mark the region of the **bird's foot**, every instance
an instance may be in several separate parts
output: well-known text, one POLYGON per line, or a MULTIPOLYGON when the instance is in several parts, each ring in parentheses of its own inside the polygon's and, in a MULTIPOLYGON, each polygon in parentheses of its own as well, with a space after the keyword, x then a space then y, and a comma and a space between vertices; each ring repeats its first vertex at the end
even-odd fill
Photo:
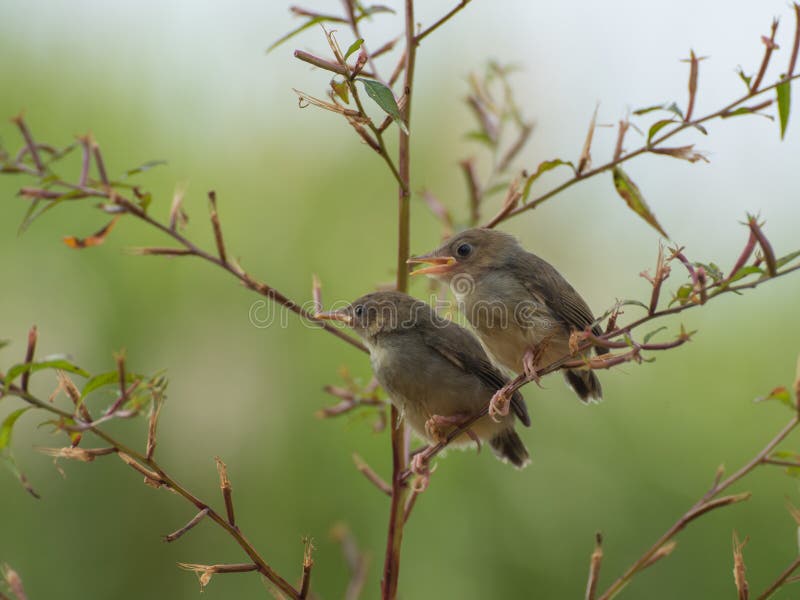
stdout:
MULTIPOLYGON (((425 429, 428 436, 436 443, 446 443, 448 434, 451 429, 459 426, 469 419, 470 415, 463 413, 458 413, 449 416, 433 415, 425 422, 425 429)), ((468 436, 471 432, 467 430, 468 436)))
POLYGON ((489 405, 488 414, 493 421, 499 423, 501 419, 509 414, 510 400, 507 387, 506 385, 495 393, 490 401, 489 405))
POLYGON ((540 360, 543 353, 543 350, 541 345, 534 348, 529 348, 525 353, 523 357, 523 371, 528 381, 533 381, 541 388, 541 378, 537 372, 536 365, 540 360))
POLYGON ((416 493, 420 493, 426 490, 429 484, 430 478, 432 471, 429 466, 429 459, 426 452, 420 452, 411 458, 410 468, 411 472, 417 476, 412 485, 413 491, 416 493))

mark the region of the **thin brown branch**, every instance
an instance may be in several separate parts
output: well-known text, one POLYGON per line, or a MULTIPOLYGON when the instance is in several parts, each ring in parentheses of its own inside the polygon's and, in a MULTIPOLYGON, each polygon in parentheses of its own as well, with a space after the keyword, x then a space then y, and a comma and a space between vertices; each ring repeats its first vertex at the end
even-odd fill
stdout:
MULTIPOLYGON (((295 600, 300 600, 299 591, 283 578, 268 564, 247 539, 238 527, 231 525, 228 520, 196 496, 165 471, 155 459, 147 457, 114 438, 95 424, 78 422, 85 428, 113 447, 124 461, 159 485, 165 486, 192 504, 200 511, 207 510, 207 516, 230 535, 250 558, 257 567, 248 570, 256 570, 271 582, 284 594, 295 600)), ((16 386, 12 385, 7 392, 38 408, 68 419, 75 419, 74 415, 36 397, 16 386)), ((217 572, 235 572, 222 570, 217 572)))
POLYGON ((585 600, 594 600, 598 584, 600 571, 603 555, 602 543, 603 539, 601 532, 597 532, 595 536, 595 547, 590 558, 590 565, 585 597, 585 600))
POLYGON ((220 479, 220 488, 222 492, 227 514, 228 523, 233 527, 236 527, 235 522, 234 507, 232 497, 232 486, 227 471, 227 467, 223 461, 218 457, 215 457, 215 460, 220 479))
MULTIPOLYGON (((410 151, 411 110, 417 45, 419 41, 415 36, 414 0, 405 0, 405 38, 403 98, 402 116, 409 130, 399 132, 398 151, 398 170, 400 183, 398 193, 398 237, 396 290, 406 292, 408 287, 408 266, 406 262, 410 254, 410 195, 411 183, 410 166, 411 162, 410 151)), ((383 600, 395 600, 399 581, 400 558, 405 520, 405 499, 409 488, 401 477, 408 463, 406 443, 406 427, 397 408, 393 404, 391 408, 392 489, 384 565, 381 586, 383 600)))
MULTIPOLYGON (((295 50, 294 53, 295 58, 319 68, 347 77, 349 77, 349 70, 344 66, 301 50, 295 50)), ((362 74, 368 77, 375 78, 375 74, 371 72, 362 71, 362 74)))
POLYGON ((432 25, 415 36, 414 41, 417 45, 422 40, 444 24, 469 4, 470 0, 461 0, 458 5, 457 5, 432 25))
POLYGON ((779 22, 777 18, 772 21, 770 37, 762 36, 762 40, 765 45, 765 52, 758 73, 753 81, 750 89, 752 93, 758 91, 769 64, 772 52, 779 47, 775 42, 775 38, 779 22))
MULTIPOLYGON (((27 345, 24 362, 26 364, 31 363, 34 357, 37 340, 37 329, 35 325, 30 328, 28 335, 27 345)), ((28 391, 29 382, 31 370, 27 370, 22 374, 21 381, 21 387, 24 391, 28 391)))
POLYGON ((796 64, 798 56, 798 50, 800 50, 800 4, 794 1, 793 6, 795 14, 796 25, 793 42, 792 50, 785 78, 791 78, 794 74, 796 64))
POLYGON ((767 589, 758 596, 756 600, 766 600, 772 596, 776 591, 784 585, 797 570, 800 565, 800 557, 796 557, 792 562, 778 577, 775 581, 770 584, 767 589))
POLYGON ((662 547, 691 522, 709 511, 748 499, 750 494, 741 494, 716 498, 718 495, 748 474, 763 462, 782 441, 797 427, 799 420, 796 414, 783 429, 752 459, 733 474, 721 482, 715 483, 703 497, 697 502, 681 517, 637 560, 603 593, 599 600, 608 600, 614 597, 647 562, 662 547))
POLYGON ((773 90, 787 81, 797 79, 800 74, 794 74, 790 78, 786 78, 753 92, 751 91, 722 108, 714 112, 687 122, 682 122, 672 129, 648 143, 630 152, 601 165, 573 177, 568 180, 531 200, 527 200, 522 205, 506 214, 500 219, 493 219, 484 226, 491 228, 526 211, 534 209, 551 198, 578 183, 599 174, 610 170, 619 165, 636 157, 650 152, 652 148, 659 146, 672 137, 686 130, 697 126, 716 118, 721 118, 734 109, 756 96, 773 90))
POLYGON ((376 488, 388 496, 392 497, 392 487, 381 478, 359 455, 354 453, 352 457, 357 470, 365 476, 367 480, 371 482, 376 488))
POLYGON ((21 112, 20 114, 10 120, 18 127, 25 142, 27 151, 30 155, 35 165, 37 174, 41 175, 45 173, 45 168, 38 151, 37 145, 34 140, 24 120, 24 116, 21 112))
POLYGON ((212 225, 214 236, 219 258, 221 262, 227 264, 227 257, 223 235, 217 209, 216 192, 212 190, 208 192, 210 218, 212 225))
POLYGON ((314 562, 312 555, 314 548, 312 541, 309 537, 304 540, 304 548, 302 568, 302 575, 299 594, 299 597, 303 600, 307 599, 310 589, 311 577, 311 573, 314 562))
POLYGON ((465 177, 469 193, 470 221, 471 226, 477 226, 480 219, 480 205, 482 198, 481 186, 478 177, 475 166, 474 159, 471 158, 460 161, 459 164, 465 177))
POLYGON ((164 537, 164 541, 169 543, 178 539, 201 522, 203 518, 207 516, 209 512, 209 508, 205 508, 200 511, 185 525, 179 529, 165 536, 164 537))

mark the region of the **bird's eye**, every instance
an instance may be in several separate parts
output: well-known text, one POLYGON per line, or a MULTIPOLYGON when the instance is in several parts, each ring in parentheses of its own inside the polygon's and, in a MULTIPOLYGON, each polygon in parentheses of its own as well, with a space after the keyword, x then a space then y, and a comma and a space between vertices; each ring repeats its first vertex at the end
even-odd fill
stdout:
POLYGON ((472 251, 472 247, 469 243, 464 243, 459 245, 457 249, 457 254, 461 257, 465 257, 469 255, 472 251))
POLYGON ((354 314, 358 317, 361 317, 363 314, 363 310, 364 310, 362 305, 357 305, 354 310, 354 314))

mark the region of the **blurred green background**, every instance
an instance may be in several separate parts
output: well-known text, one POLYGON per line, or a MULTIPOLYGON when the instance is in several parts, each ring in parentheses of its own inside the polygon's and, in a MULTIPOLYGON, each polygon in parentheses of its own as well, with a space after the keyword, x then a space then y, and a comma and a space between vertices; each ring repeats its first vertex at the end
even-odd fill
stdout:
MULTIPOLYGON (((139 178, 154 194, 153 214, 165 218, 176 184, 188 184, 189 235, 211 247, 204 192, 215 188, 230 250, 250 272, 297 300, 309 300, 311 273, 321 276, 326 302, 350 299, 394 277, 395 188, 382 163, 337 118, 314 109, 298 110, 292 87, 320 95, 330 77, 291 58, 294 47, 326 53, 322 32, 312 29, 267 56, 264 49, 296 25, 283 2, 131 2, 4 0, 0 5, 0 115, 12 116, 24 109, 35 137, 61 146, 90 129, 103 147, 109 171, 116 174, 154 158, 170 163, 139 178)), ((373 562, 364 598, 376 598, 389 503, 354 470, 350 455, 356 451, 384 476, 390 471, 388 435, 372 433, 368 418, 315 419, 314 412, 334 401, 320 390, 344 364, 366 381, 370 370, 364 355, 290 317, 287 327, 254 328, 247 316, 255 297, 222 272, 195 260, 130 256, 124 248, 167 241, 131 220, 124 218, 102 248, 69 250, 60 237, 93 233, 106 217, 86 204, 52 211, 21 236, 16 235, 26 204, 14 195, 26 177, 0 177, 0 337, 15 341, 0 354, 2 370, 22 358, 27 329, 39 325, 41 354, 67 352, 93 373, 113 368, 112 352, 125 347, 132 370, 167 370, 171 385, 160 427, 159 459, 189 488, 220 505, 213 456, 228 462, 241 527, 277 570, 291 579, 299 575, 304 534, 315 539, 314 588, 321 598, 341 598, 348 578, 340 550, 328 534, 335 522, 346 522, 373 562)), ((582 407, 556 376, 525 391, 535 423, 522 434, 534 458, 531 467, 518 473, 484 453, 454 452, 442 460, 405 533, 401 582, 402 598, 582 597, 595 530, 606 533, 602 584, 619 574, 706 490, 720 462, 734 470, 765 444, 790 416, 781 405, 754 405, 752 399, 793 380, 798 351, 800 276, 782 279, 739 297, 727 296, 670 323, 700 330, 692 343, 642 366, 628 365, 602 375, 606 401, 598 406, 582 407)), ((480 150, 463 138, 472 121, 463 104, 467 75, 491 58, 523 67, 515 78, 522 110, 537 122, 531 144, 518 162, 529 169, 551 157, 577 158, 595 102, 601 101, 598 123, 613 124, 630 109, 674 99, 685 104, 688 50, 712 57, 701 64, 697 115, 717 109, 744 90, 733 68, 756 69, 771 16, 785 16, 773 77, 785 66, 793 22, 784 1, 726 3, 678 0, 656 15, 649 4, 619 1, 585 4, 477 1, 420 48, 413 122, 413 188, 430 188, 464 219, 465 191, 457 160, 480 150)), ((200 594, 195 576, 176 569, 175 562, 239 562, 246 559, 232 541, 207 522, 173 545, 159 539, 191 518, 193 511, 173 495, 143 486, 139 477, 110 457, 90 464, 62 463, 67 478, 32 447, 60 445, 28 412, 15 429, 14 452, 42 499, 29 498, 9 473, 0 472, 0 558, 19 571, 31 598, 195 598, 200 594)), ((744 213, 760 211, 778 255, 797 248, 800 131, 795 118, 782 144, 774 121, 751 118, 712 123, 708 139, 693 133, 681 138, 710 153, 710 166, 648 156, 628 167, 665 228, 692 258, 730 267, 746 237, 744 213)), ((762 589, 797 555, 796 528, 783 505, 800 501, 797 484, 776 469, 761 469, 732 491, 753 490, 751 501, 708 515, 682 534, 673 556, 639 576, 623 596, 652 599, 733 597, 731 531, 752 538, 745 551, 751 588, 762 589)), ((598 313, 619 297, 648 297, 649 286, 637 273, 654 264, 658 237, 618 199, 607 176, 581 185, 507 225, 527 246, 558 266, 598 313)), ((254 598, 268 595, 256 575, 215 576, 204 595, 209 598, 254 598)), ((412 217, 412 252, 428 249, 438 241, 438 226, 416 197, 412 217)), ((382 15, 364 27, 373 48, 396 31, 399 19, 382 15)), ((141 419, 112 426, 121 437, 143 446, 146 423, 141 419)), ((614 130, 599 128, 595 137, 595 163, 604 162, 613 150, 614 130)), ((419 1, 418 20, 430 24, 453 3, 419 1)), ((8 148, 20 145, 14 127, 3 120, 0 135, 8 148)), ((36 376, 32 389, 44 396, 55 386, 52 376, 36 376)), ((323 12, 340 10, 333 1, 312 3, 323 12)), ((18 405, 5 399, 0 418, 18 405)), ((342 45, 353 40, 340 26, 342 45)), ((684 281, 677 271, 669 289, 684 281)))

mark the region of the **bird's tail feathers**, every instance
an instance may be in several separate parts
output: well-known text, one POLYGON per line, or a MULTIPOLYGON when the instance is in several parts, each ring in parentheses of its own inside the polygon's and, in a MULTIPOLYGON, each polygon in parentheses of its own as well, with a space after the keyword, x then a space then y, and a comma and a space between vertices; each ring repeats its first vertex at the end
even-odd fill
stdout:
POLYGON ((502 431, 488 442, 497 457, 502 461, 507 462, 520 469, 526 467, 530 462, 530 456, 524 444, 519 436, 514 429, 509 428, 502 431))

